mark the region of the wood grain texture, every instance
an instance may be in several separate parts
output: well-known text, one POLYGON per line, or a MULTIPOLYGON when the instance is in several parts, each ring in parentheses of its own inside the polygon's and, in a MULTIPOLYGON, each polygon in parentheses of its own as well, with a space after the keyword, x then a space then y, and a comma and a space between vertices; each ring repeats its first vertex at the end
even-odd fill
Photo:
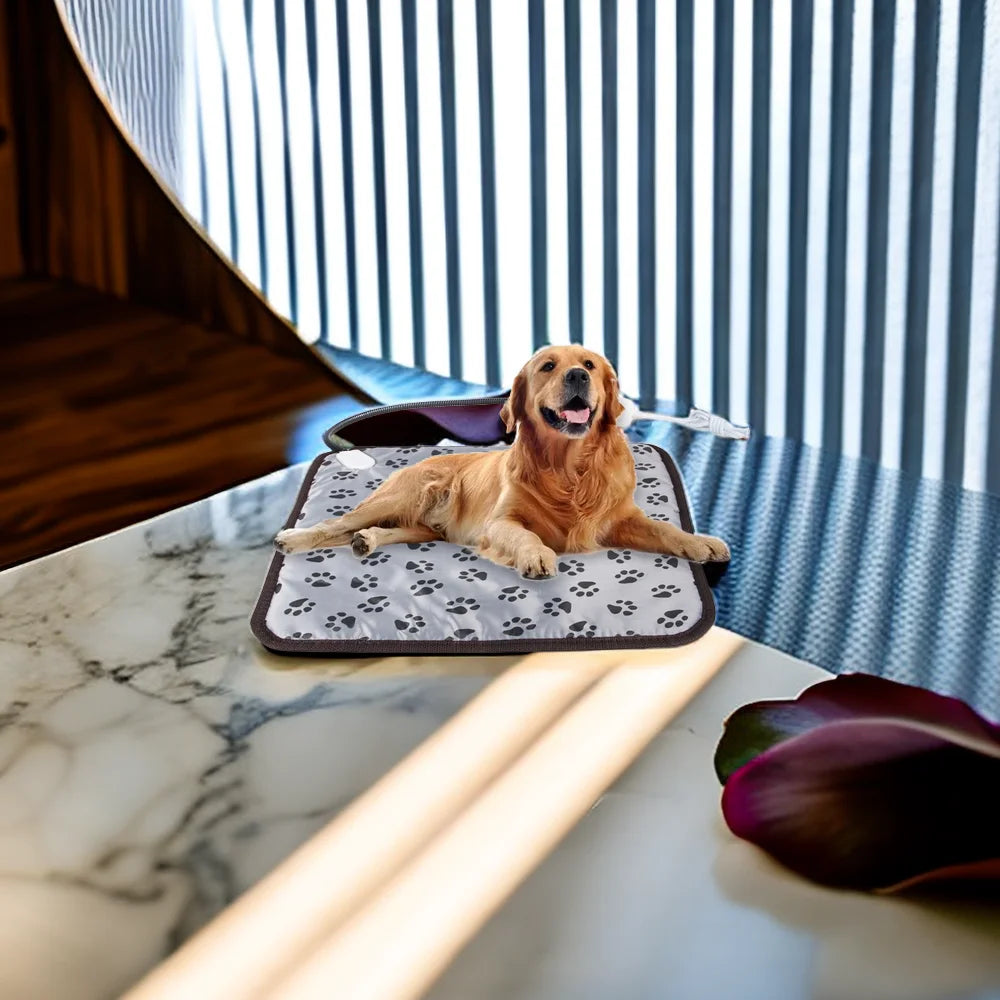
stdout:
POLYGON ((0 282, 0 568, 97 536, 287 466, 290 442, 306 416, 315 422, 317 406, 329 410, 329 422, 361 404, 344 395, 334 376, 311 361, 279 356, 262 346, 72 285, 47 281, 0 282))
POLYGON ((125 138, 95 90, 67 36, 52 0, 8 0, 10 37, 0 59, 6 55, 14 85, 14 130, 23 140, 15 146, 20 179, 20 231, 29 275, 61 278, 181 316, 207 327, 224 329, 290 357, 323 364, 195 226, 125 138))
POLYGON ((13 277, 23 273, 24 265, 21 247, 18 202, 14 128, 13 123, 13 100, 10 62, 4 56, 10 47, 7 4, 0 3, 0 278, 13 277))

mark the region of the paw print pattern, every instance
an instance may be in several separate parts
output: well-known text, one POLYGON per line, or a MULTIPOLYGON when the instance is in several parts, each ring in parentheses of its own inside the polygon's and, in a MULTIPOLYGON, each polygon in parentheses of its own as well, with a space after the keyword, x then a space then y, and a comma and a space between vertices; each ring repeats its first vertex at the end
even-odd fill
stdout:
POLYGON ((301 632, 298 631, 291 633, 290 638, 297 639, 310 639, 314 638, 313 633, 309 632, 301 632))
POLYGON ((431 594, 442 588, 443 584, 436 579, 428 578, 411 585, 409 589, 414 596, 423 596, 431 594))
POLYGON ((397 449, 397 454, 402 455, 411 455, 416 453, 421 450, 419 446, 410 446, 397 449))
POLYGON ((501 601, 505 601, 512 602, 522 600, 527 597, 529 592, 527 589, 515 586, 511 586, 502 589, 498 596, 501 601))
POLYGON ((331 586, 336 577, 331 573, 327 571, 318 571, 309 574, 305 578, 305 583, 313 587, 327 587, 331 586))
POLYGON ((477 554, 470 549, 464 547, 457 552, 453 554, 452 558, 461 562, 475 561, 479 558, 477 554))
POLYGON ((336 481, 341 481, 341 482, 353 479, 355 476, 355 470, 342 470, 331 473, 330 478, 336 481))
POLYGON ((275 584, 273 591, 275 594, 280 592, 282 588, 282 584, 279 582, 275 584))
POLYGON ((332 631, 338 632, 345 628, 350 629, 354 627, 356 623, 356 617, 343 612, 339 612, 334 615, 328 616, 325 622, 325 628, 332 631))
POLYGON ((658 506, 669 504, 671 499, 668 495, 661 493, 651 493, 646 496, 644 501, 645 505, 658 506))
POLYGON ((635 465, 637 472, 653 471, 656 467, 652 464, 647 462, 637 462, 635 465))
POLYGON ((679 561, 677 557, 660 555, 654 561, 654 566, 659 569, 675 568, 679 565, 679 561))
POLYGON ((470 638, 475 636, 475 630, 470 628, 456 629, 453 634, 455 638, 461 640, 470 638))
POLYGON ((558 567, 559 571, 571 577, 577 576, 584 571, 584 564, 581 560, 573 559, 568 559, 558 563, 558 567))
POLYGON ((616 563, 623 563, 631 560, 632 554, 630 550, 616 550, 612 549, 607 551, 607 558, 616 563))
POLYGON ((339 500, 346 499, 354 495, 354 490, 339 488, 331 491, 328 495, 328 499, 333 500, 339 500))
POLYGON ((374 589, 378 583, 378 579, 372 574, 366 573, 359 576, 353 577, 351 581, 351 587, 363 593, 374 589))
POLYGON ((625 585, 635 583, 646 575, 643 571, 636 569, 627 569, 616 572, 615 579, 617 583, 625 585))
POLYGON ((312 552, 306 556, 306 561, 317 563, 321 563, 335 558, 337 553, 332 549, 320 549, 312 552))
POLYGON ((362 559, 362 565, 369 566, 375 566, 383 564, 391 558, 390 554, 385 552, 378 551, 367 556, 362 559))
POLYGON ((368 480, 364 483, 364 487, 368 490, 373 491, 379 486, 380 486, 383 480, 379 478, 373 478, 368 480))
POLYGON ((445 610, 453 614, 465 614, 470 612, 479 610, 481 606, 478 602, 471 598, 460 597, 448 602, 445 610))
POLYGON ((550 600, 544 603, 542 610, 544 614, 555 616, 571 613, 572 609, 572 602, 561 600, 550 600))
POLYGON ((665 522, 671 521, 670 514, 664 511, 652 511, 648 513, 648 517, 653 520, 665 522))
POLYGON ((680 587, 672 584, 659 584, 652 588, 651 596, 655 598, 662 598, 664 599, 673 597, 680 593, 680 587))
POLYGON ((341 516, 347 513, 353 509, 351 505, 333 505, 325 508, 326 513, 332 516, 341 516))
POLYGON ((646 488, 650 488, 659 485, 660 480, 656 477, 646 477, 638 480, 637 485, 646 488))
POLYGON ((488 574, 483 571, 466 569, 459 572, 458 577, 462 582, 482 581, 487 579, 488 574))
POLYGON ((408 464, 403 458, 397 457, 388 457, 383 464, 388 468, 398 468, 408 464))
POLYGON ((415 634, 422 630, 427 624, 421 615, 408 614, 402 619, 396 619, 394 623, 397 630, 410 634, 415 634))
POLYGON ((591 623, 584 621, 579 621, 571 624, 569 627, 571 635, 579 637, 589 638, 594 637, 597 633, 597 626, 591 623))
POLYGON ((503 623, 503 630, 504 634, 512 636, 520 636, 535 629, 537 625, 529 619, 522 617, 514 617, 503 623))
POLYGON ((431 551, 434 547, 434 542, 424 542, 422 543, 406 543, 409 550, 424 552, 431 551))
POLYGON ((316 607, 316 602, 304 598, 300 598, 290 602, 289 606, 284 611, 285 615, 298 616, 308 613, 316 607))
POLYGON ((584 580, 574 585, 570 588, 570 592, 578 597, 589 597, 596 593, 599 589, 597 585, 594 581, 590 581, 584 580))
POLYGON ((375 596, 368 599, 357 606, 358 610, 367 613, 381 613, 387 609, 389 602, 389 598, 385 596, 375 596))
POLYGON ((657 619, 657 624, 669 630, 676 630, 681 628, 688 620, 688 616, 678 609, 665 612, 662 616, 657 619))
POLYGON ((607 605, 609 611, 615 615, 621 615, 625 617, 632 617, 638 609, 634 602, 627 600, 622 600, 615 603, 607 605))
POLYGON ((410 560, 405 564, 405 568, 409 571, 418 574, 422 574, 427 572, 433 568, 433 564, 426 560, 410 560))

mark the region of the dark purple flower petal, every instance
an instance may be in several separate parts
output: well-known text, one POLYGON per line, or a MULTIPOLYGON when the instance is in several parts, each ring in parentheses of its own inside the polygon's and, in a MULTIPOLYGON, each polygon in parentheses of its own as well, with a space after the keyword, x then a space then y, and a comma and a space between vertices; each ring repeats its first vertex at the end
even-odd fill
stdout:
POLYGON ((794 701, 757 703, 739 710, 729 721, 716 755, 716 768, 725 785, 722 803, 725 819, 734 833, 756 844, 785 866, 812 880, 832 886, 888 892, 922 888, 933 882, 973 879, 1000 887, 1000 812, 995 805, 1000 783, 1000 730, 960 701, 882 679, 854 675, 815 685, 794 701))

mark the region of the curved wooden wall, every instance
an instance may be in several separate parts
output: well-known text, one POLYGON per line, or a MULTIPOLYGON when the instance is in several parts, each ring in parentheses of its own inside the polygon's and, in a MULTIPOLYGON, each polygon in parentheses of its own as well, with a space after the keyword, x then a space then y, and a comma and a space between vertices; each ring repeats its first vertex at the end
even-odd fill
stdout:
POLYGON ((112 113, 103 103, 66 32, 52 0, 11 0, 0 7, 0 128, 6 128, 6 141, 0 144, 0 276, 18 274, 62 278, 245 337, 284 355, 309 359, 315 365, 330 368, 232 267, 191 221, 120 130, 112 113))

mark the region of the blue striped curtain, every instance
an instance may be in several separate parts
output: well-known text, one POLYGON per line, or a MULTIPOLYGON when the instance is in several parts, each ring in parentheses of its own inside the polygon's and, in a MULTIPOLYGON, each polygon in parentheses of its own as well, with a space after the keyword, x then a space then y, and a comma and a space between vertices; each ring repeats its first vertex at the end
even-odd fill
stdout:
POLYGON ((625 390, 643 401, 709 407, 757 430, 1000 494, 1000 255, 1000 0, 239 0, 60 0, 89 61, 137 141, 210 236, 306 337, 477 382, 506 385, 535 346, 545 342, 584 342, 615 360, 625 390))

